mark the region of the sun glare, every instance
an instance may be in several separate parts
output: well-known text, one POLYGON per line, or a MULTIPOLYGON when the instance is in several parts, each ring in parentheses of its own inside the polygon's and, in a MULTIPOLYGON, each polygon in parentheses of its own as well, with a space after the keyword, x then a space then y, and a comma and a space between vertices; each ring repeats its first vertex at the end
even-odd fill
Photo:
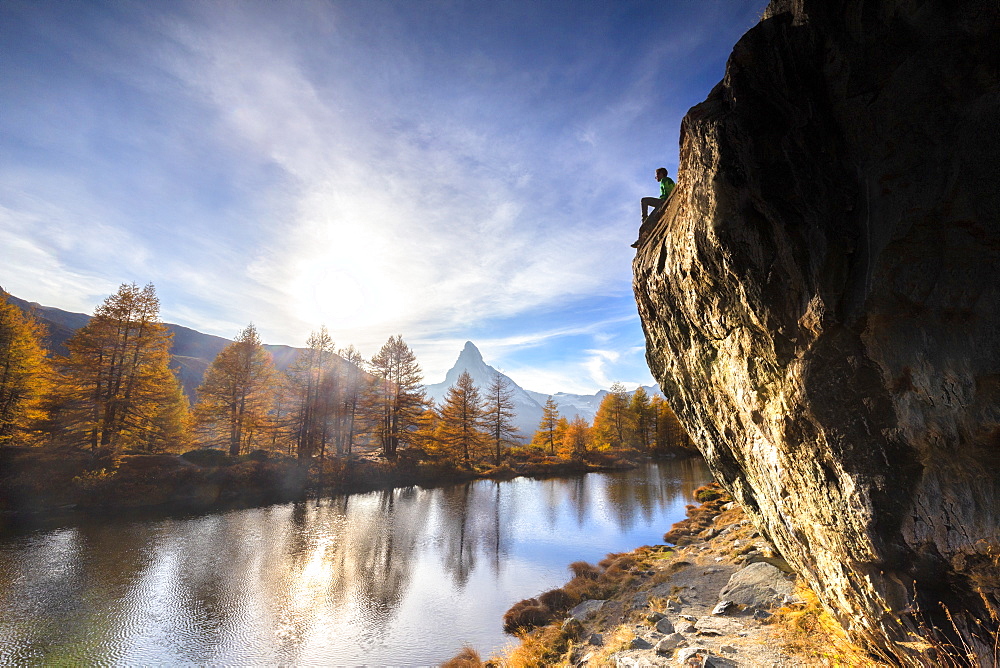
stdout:
POLYGON ((299 280, 300 288, 293 293, 300 296, 297 311, 302 319, 317 326, 324 324, 333 330, 348 329, 369 324, 373 314, 379 311, 378 291, 369 283, 361 279, 360 266, 336 268, 319 265, 315 265, 300 273, 299 280))

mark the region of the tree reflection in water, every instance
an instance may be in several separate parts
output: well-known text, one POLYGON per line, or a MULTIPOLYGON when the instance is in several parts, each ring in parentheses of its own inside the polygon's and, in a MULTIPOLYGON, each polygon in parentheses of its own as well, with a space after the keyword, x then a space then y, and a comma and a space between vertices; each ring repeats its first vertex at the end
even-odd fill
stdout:
POLYGON ((710 479, 702 464, 690 461, 651 466, 635 471, 546 480, 481 481, 429 490, 416 487, 190 517, 97 523, 0 539, 0 664, 47 663, 236 663, 428 664, 438 662, 469 642, 486 654, 505 645, 500 616, 512 603, 565 582, 567 564, 578 559, 597 561, 605 554, 659 541, 664 531, 681 517, 694 489, 710 479))

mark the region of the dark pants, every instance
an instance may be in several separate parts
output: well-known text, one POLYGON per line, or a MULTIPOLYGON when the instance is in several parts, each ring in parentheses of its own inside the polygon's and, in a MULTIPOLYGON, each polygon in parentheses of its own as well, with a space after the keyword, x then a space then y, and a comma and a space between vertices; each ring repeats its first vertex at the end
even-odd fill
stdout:
POLYGON ((645 220, 648 216, 648 208, 652 207, 654 211, 658 207, 665 201, 664 198, 652 197, 645 197, 641 199, 642 209, 642 219, 645 220))

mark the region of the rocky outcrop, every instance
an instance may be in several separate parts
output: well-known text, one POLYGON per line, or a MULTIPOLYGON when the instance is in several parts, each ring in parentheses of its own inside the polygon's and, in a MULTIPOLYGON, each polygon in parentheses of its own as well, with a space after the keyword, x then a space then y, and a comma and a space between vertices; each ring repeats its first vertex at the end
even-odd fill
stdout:
POLYGON ((1000 7, 994 2, 823 0, 776 0, 734 48, 724 79, 683 121, 678 185, 664 215, 642 239, 634 264, 635 292, 647 339, 647 359, 662 388, 721 481, 854 636, 881 655, 912 664, 928 661, 915 637, 936 624, 948 635, 947 609, 966 642, 989 663, 996 623, 988 608, 1000 608, 1000 51, 1000 7))

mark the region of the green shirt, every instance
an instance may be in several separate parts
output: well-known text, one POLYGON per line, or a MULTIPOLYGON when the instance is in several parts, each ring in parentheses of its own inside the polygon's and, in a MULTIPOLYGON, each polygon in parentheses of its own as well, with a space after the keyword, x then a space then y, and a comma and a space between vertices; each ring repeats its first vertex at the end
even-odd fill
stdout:
POLYGON ((661 193, 660 198, 665 200, 670 194, 675 185, 674 181, 671 178, 667 176, 660 182, 661 193))

